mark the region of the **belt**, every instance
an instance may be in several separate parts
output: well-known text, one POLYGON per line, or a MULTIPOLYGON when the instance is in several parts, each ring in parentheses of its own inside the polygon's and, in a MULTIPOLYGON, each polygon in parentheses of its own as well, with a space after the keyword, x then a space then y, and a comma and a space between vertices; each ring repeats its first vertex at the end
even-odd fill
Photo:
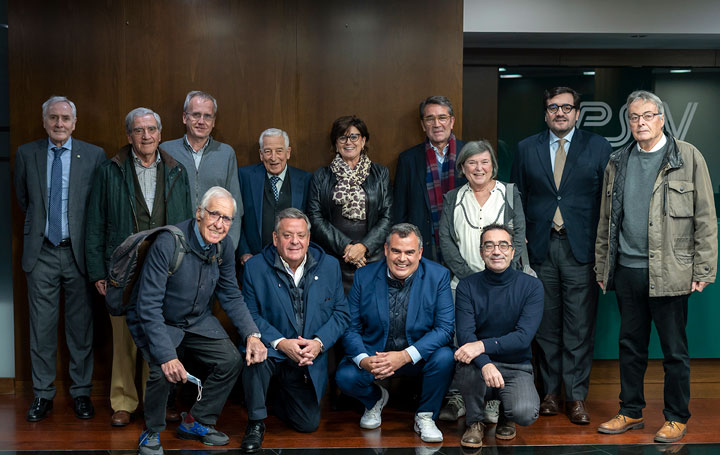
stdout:
POLYGON ((46 237, 44 240, 47 246, 51 248, 71 247, 71 242, 70 238, 66 238, 61 241, 58 245, 53 245, 46 237))

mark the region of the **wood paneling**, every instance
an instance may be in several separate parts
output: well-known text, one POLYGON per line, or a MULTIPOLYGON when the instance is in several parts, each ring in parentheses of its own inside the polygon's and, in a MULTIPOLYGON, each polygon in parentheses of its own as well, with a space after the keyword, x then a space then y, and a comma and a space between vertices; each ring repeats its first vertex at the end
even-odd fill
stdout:
MULTIPOLYGON (((185 93, 195 89, 206 90, 218 99, 219 108, 214 137, 235 147, 239 166, 257 162, 257 138, 263 129, 276 126, 289 132, 293 149, 292 165, 311 171, 330 162, 328 135, 332 121, 340 115, 357 114, 367 122, 371 136, 371 158, 394 169, 398 153, 423 140, 416 109, 420 101, 429 95, 444 94, 455 103, 457 132, 462 131, 462 0, 444 2, 440 11, 431 0, 354 2, 347 0, 291 1, 251 1, 211 0, 200 2, 166 0, 144 1, 139 0, 69 1, 10 0, 9 5, 9 42, 11 157, 19 145, 46 135, 42 128, 40 104, 53 94, 63 94, 75 102, 79 111, 75 137, 103 146, 110 157, 125 143, 124 116, 139 105, 156 110, 163 120, 163 139, 174 139, 184 133, 181 117, 185 93)), ((20 267, 23 216, 15 202, 12 209, 16 378, 30 380, 25 276, 20 267)), ((105 379, 109 376, 110 350, 109 324, 101 301, 96 302, 96 379, 105 379)), ((66 379, 67 354, 61 348, 58 361, 60 378, 66 379)))

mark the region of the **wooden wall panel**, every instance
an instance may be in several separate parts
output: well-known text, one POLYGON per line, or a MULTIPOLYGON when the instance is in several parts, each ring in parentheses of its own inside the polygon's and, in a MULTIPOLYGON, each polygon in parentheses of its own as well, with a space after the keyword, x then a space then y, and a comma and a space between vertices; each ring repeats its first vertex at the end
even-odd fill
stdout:
MULTIPOLYGON (((126 142, 124 115, 139 105, 158 111, 163 121, 163 140, 179 137, 185 132, 181 120, 182 104, 188 90, 206 90, 218 99, 219 108, 214 137, 235 147, 239 165, 257 163, 257 138, 263 129, 275 126, 289 131, 293 153, 290 164, 311 171, 330 162, 328 135, 332 120, 341 115, 356 113, 367 122, 371 135, 371 158, 394 169, 398 153, 424 139, 416 111, 420 101, 429 95, 444 94, 454 101, 457 133, 462 131, 462 0, 445 1, 440 12, 435 2, 319 0, 255 1, 210 0, 201 2, 166 0, 41 1, 37 0, 9 0, 9 26, 11 162, 18 145, 46 136, 41 123, 41 103, 54 93, 68 96, 78 106, 76 137, 104 147, 109 157, 126 142)), ((12 202, 16 379, 30 380, 25 276, 20 267, 23 214, 12 202)), ((101 301, 96 302, 96 379, 105 380, 109 376, 110 343, 109 326, 101 301)), ((59 374, 66 379, 67 356, 61 349, 59 374)))

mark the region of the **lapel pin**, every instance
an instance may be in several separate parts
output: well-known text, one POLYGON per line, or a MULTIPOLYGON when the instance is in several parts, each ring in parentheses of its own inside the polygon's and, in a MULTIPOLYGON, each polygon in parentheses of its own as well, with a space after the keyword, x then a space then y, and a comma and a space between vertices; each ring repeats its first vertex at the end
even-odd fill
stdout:
POLYGON ((79 160, 80 156, 79 154, 75 156, 77 157, 75 158, 78 158, 79 160))
POLYGON ((318 276, 314 276, 314 280, 318 280, 318 276))
POLYGON ((278 282, 278 286, 279 288, 282 287, 280 282, 279 284, 278 282))

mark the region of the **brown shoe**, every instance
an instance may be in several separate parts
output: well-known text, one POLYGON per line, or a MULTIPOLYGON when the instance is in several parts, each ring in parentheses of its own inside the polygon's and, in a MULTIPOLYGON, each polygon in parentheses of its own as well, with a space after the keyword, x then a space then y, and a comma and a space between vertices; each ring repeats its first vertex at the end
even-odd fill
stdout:
POLYGON ((673 421, 665 421, 664 425, 659 429, 655 435, 654 440, 657 442, 670 443, 678 441, 684 437, 686 433, 687 429, 687 425, 679 422, 673 421))
POLYGON ((171 408, 167 407, 169 408, 166 408, 166 414, 165 418, 166 422, 178 422, 181 420, 180 413, 176 410, 178 409, 171 408))
POLYGON ((125 426, 129 424, 131 420, 131 413, 127 411, 123 410, 118 411, 114 412, 111 418, 111 425, 117 427, 121 427, 125 426))
POLYGON ((640 429, 644 428, 644 419, 642 418, 636 419, 625 416, 621 414, 618 414, 608 421, 601 424, 598 428, 598 432, 608 434, 620 434, 632 429, 640 429))
POLYGON ((516 437, 516 428, 515 423, 506 419, 501 419, 496 426, 495 435, 496 439, 505 440, 510 440, 516 437))
POLYGON ((482 446, 482 440, 484 436, 485 427, 482 422, 474 422, 471 426, 467 428, 462 437, 461 442, 461 446, 466 447, 477 448, 482 446))
POLYGON ((547 394, 540 405, 539 411, 540 415, 547 416, 553 416, 559 414, 559 396, 554 394, 547 394))
POLYGON ((576 401, 566 402, 566 412, 568 416, 570 421, 574 424, 581 425, 586 425, 590 423, 590 418, 589 414, 585 408, 585 403, 581 399, 576 401))

